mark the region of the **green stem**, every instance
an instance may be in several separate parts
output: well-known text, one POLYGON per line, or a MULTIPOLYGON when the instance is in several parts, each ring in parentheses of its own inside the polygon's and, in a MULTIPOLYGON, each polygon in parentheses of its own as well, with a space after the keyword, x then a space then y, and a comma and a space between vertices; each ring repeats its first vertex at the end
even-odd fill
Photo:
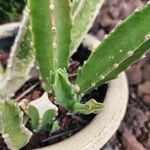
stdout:
POLYGON ((50 6, 50 0, 28 0, 28 5, 30 17, 31 28, 30 28, 31 30, 33 42, 33 44, 32 44, 36 51, 36 57, 42 77, 46 85, 46 89, 50 89, 50 86, 48 85, 47 78, 49 78, 50 74, 50 71, 54 71, 54 53, 52 49, 52 25, 50 13, 50 8, 53 8, 51 7, 50 6))

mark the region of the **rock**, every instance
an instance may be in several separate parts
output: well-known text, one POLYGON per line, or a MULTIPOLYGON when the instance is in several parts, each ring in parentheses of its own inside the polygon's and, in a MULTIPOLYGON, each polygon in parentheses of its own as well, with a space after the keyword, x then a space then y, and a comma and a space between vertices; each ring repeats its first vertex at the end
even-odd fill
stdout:
POLYGON ((138 141, 137 140, 135 137, 136 136, 134 136, 128 131, 127 131, 123 133, 121 140, 125 149, 126 150, 145 150, 145 149, 142 144, 138 141))
POLYGON ((101 30, 99 30, 97 34, 97 37, 101 42, 104 37, 106 33, 105 32, 102 28, 101 30))
POLYGON ((138 84, 142 82, 142 75, 141 66, 139 65, 134 65, 134 66, 126 71, 128 79, 129 84, 132 85, 138 84))
POLYGON ((147 81, 143 83, 138 86, 138 92, 141 94, 150 94, 150 81, 147 81))
POLYGON ((103 14, 102 14, 100 18, 100 22, 103 27, 107 27, 112 25, 113 21, 109 16, 109 15, 105 13, 103 14))
POLYGON ((41 96, 41 92, 37 90, 33 92, 32 96, 32 100, 36 100, 37 99, 41 96))
POLYGON ((132 7, 133 6, 132 10, 134 10, 135 9, 143 6, 143 2, 140 0, 136 0, 136 3, 133 3, 132 7))
POLYGON ((122 2, 119 9, 120 14, 120 18, 123 19, 130 15, 131 11, 130 4, 129 6, 126 2, 122 2))
POLYGON ((114 19, 118 19, 119 16, 119 12, 117 7, 113 6, 111 7, 110 8, 109 13, 114 19))
POLYGON ((143 100, 145 104, 150 105, 150 95, 144 95, 143 100))
POLYGON ((148 64, 149 63, 145 63, 144 67, 143 65, 142 75, 143 73, 143 78, 146 80, 150 80, 150 63, 148 64))
POLYGON ((105 2, 106 4, 111 6, 112 5, 117 5, 119 1, 120 0, 108 0, 105 2))
MULTIPOLYGON (((141 109, 140 109, 135 106, 132 108, 133 118, 132 122, 133 120, 133 122, 136 121, 134 125, 136 126, 143 127, 145 123, 148 119, 148 118, 141 109)), ((136 131, 136 128, 135 129, 136 131)))

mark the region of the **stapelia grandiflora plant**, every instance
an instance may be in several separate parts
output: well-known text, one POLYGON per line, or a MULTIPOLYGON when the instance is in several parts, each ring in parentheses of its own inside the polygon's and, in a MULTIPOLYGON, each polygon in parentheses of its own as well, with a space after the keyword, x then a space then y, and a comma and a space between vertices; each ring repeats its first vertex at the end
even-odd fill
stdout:
POLYGON ((48 99, 48 92, 52 91, 56 99, 57 103, 62 106, 67 110, 69 115, 74 115, 78 113, 84 114, 97 113, 102 109, 103 105, 95 100, 91 99, 85 103, 82 103, 82 97, 93 89, 111 80, 116 78, 118 74, 119 74, 149 50, 150 46, 150 3, 148 3, 142 8, 137 8, 133 14, 123 21, 120 21, 114 30, 107 36, 103 40, 92 53, 88 59, 78 71, 76 80, 72 84, 68 79, 67 69, 68 69, 69 56, 74 52, 81 43, 84 36, 92 25, 92 23, 99 9, 103 2, 98 0, 93 1, 77 0, 69 1, 71 0, 28 0, 28 12, 30 20, 29 29, 26 34, 32 32, 30 37, 32 40, 31 45, 33 50, 35 51, 36 59, 42 79, 44 83, 45 91, 44 95, 40 98, 31 102, 24 100, 19 104, 16 103, 7 99, 0 101, 0 131, 9 149, 18 149, 26 145, 34 132, 43 132, 48 130, 52 132, 56 131, 59 127, 56 117, 58 114, 58 108, 48 99), (32 126, 32 131, 30 131, 25 126, 26 120, 24 116, 29 119, 32 126))

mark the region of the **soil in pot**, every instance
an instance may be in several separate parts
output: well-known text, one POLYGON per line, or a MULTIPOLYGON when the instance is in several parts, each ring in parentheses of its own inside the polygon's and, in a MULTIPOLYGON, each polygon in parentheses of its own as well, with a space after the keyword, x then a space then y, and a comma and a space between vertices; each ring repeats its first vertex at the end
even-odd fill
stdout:
MULTIPOLYGON (((68 115, 66 110, 61 106, 57 104, 56 105, 58 106, 59 110, 59 114, 57 118, 58 121, 60 126, 60 129, 55 132, 51 134, 50 132, 38 133, 34 134, 30 141, 22 150, 30 150, 30 149, 42 147, 50 145, 61 141, 75 134, 84 128, 84 127, 90 123, 95 116, 94 114, 86 115, 77 115, 71 116, 73 115, 68 115)), ((36 99, 40 97, 44 92, 41 85, 41 81, 37 79, 38 80, 31 80, 26 83, 23 87, 16 92, 15 97, 12 97, 18 102, 22 99, 27 99, 31 101, 36 99), (28 90, 33 86, 35 87, 32 90, 28 90)), ((78 50, 73 56, 70 61, 69 70, 68 68, 69 79, 72 83, 75 80, 78 67, 83 65, 84 60, 85 60, 89 57, 90 53, 91 52, 87 50, 81 46, 80 46, 78 50)), ((106 84, 102 86, 101 86, 94 90, 89 94, 85 95, 81 101, 85 102, 90 99, 93 98, 102 103, 104 99, 106 94, 107 89, 107 85, 106 84)), ((1 51, 0 59, 4 67, 6 64, 7 60, 9 56, 8 53, 2 52, 1 51)), ((1 136, 0 141, 0 149, 7 150, 7 148, 1 136)), ((54 95, 50 94, 49 93, 49 97, 52 102, 55 103, 54 95)))

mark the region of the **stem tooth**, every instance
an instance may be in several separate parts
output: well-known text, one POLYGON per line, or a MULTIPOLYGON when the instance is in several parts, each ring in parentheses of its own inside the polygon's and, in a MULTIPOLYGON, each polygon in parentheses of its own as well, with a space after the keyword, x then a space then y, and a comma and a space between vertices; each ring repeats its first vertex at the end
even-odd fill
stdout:
POLYGON ((140 12, 141 10, 141 8, 139 7, 135 9, 135 12, 140 12))
POLYGON ((56 27, 52 27, 52 32, 55 33, 56 33, 56 27))
POLYGON ((77 85, 73 85, 73 88, 75 93, 79 93, 80 91, 80 87, 77 85))
POLYGON ((149 40, 150 38, 150 34, 149 34, 145 36, 145 40, 149 40))
POLYGON ((143 55, 142 58, 145 58, 146 56, 147 55, 143 55))
POLYGON ((129 51, 127 54, 128 57, 129 55, 129 57, 133 55, 133 51, 129 51))
POLYGON ((92 82, 91 87, 95 87, 96 85, 97 84, 93 83, 92 82))
POLYGON ((98 78, 101 80, 102 80, 106 77, 103 75, 102 75, 98 78))
POLYGON ((57 44, 55 43, 53 43, 52 46, 53 48, 57 48, 57 44))
POLYGON ((104 40, 108 38, 108 34, 107 33, 104 37, 104 40))
POLYGON ((84 66, 87 62, 88 61, 84 61, 84 66))
POLYGON ((118 51, 121 53, 124 51, 122 49, 118 51))
POLYGON ((54 4, 50 4, 49 8, 51 9, 49 10, 54 10, 55 8, 54 4))
POLYGON ((117 27, 119 27, 123 22, 121 19, 117 24, 117 27))
POLYGON ((119 63, 118 65, 117 63, 113 65, 114 68, 118 68, 119 67, 119 63))

